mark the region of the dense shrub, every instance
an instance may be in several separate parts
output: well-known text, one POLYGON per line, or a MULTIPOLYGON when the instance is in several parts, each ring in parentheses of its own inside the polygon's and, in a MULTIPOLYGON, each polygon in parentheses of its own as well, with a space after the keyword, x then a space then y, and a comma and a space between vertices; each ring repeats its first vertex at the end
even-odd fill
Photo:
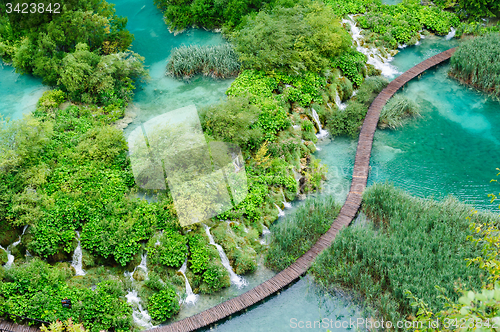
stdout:
POLYGON ((272 225, 271 230, 271 241, 265 259, 265 265, 276 271, 280 271, 291 265, 297 259, 310 249, 321 235, 327 231, 340 211, 340 207, 331 196, 326 198, 309 198, 291 215, 286 216, 284 220, 272 225))
POLYGON ((363 83, 358 90, 354 98, 357 102, 361 103, 367 106, 371 105, 371 104, 376 97, 389 83, 387 79, 381 76, 376 76, 374 77, 369 77, 365 79, 363 83))
MULTIPOLYGON (((312 270, 317 279, 327 287, 346 287, 354 290, 363 296, 367 306, 376 310, 372 314, 394 322, 404 319, 415 312, 405 294, 406 289, 430 305, 431 311, 442 309, 445 299, 439 297, 440 292, 434 286, 444 287, 446 297, 453 299, 457 298, 454 288, 457 282, 471 290, 481 286, 480 270, 474 266, 467 266, 466 258, 477 257, 481 252, 466 238, 472 234, 467 218, 472 209, 452 198, 448 198, 440 202, 412 197, 388 184, 376 184, 365 191, 363 197, 363 210, 373 222, 365 226, 351 227, 342 230, 331 247, 318 256, 312 270)), ((473 220, 482 223, 491 221, 500 222, 499 218, 487 212, 474 215, 473 220)))
POLYGON ((461 44, 453 55, 450 61, 451 65, 450 71, 450 75, 465 83, 492 94, 497 97, 500 97, 500 33, 491 33, 487 35, 470 39, 461 44))
POLYGON ((148 311, 152 319, 159 322, 165 322, 174 315, 178 313, 180 309, 178 297, 174 289, 170 288, 165 288, 151 296, 148 300, 148 311))
POLYGON ((366 73, 366 69, 365 65, 367 60, 365 55, 362 53, 354 50, 351 52, 346 52, 335 58, 332 65, 341 69, 344 76, 348 78, 352 82, 359 86, 360 86, 363 81, 364 77, 366 73))
POLYGON ((167 67, 167 73, 179 77, 190 77, 197 74, 209 75, 215 78, 225 78, 238 75, 240 67, 237 56, 233 50, 230 44, 222 44, 214 46, 183 46, 173 49, 167 67))
POLYGON ((381 111, 378 127, 383 128, 389 127, 393 129, 402 126, 404 122, 405 118, 418 116, 420 112, 419 106, 414 101, 403 95, 397 94, 390 99, 381 111))
POLYGON ((109 280, 99 283, 95 289, 70 287, 65 282, 71 277, 70 270, 50 266, 46 263, 35 258, 31 262, 16 266, 6 271, 4 278, 0 282, 0 311, 12 313, 18 315, 36 318, 47 321, 65 320, 71 317, 76 321, 81 321, 87 330, 94 331, 106 330, 113 328, 117 331, 129 331, 132 325, 131 310, 126 301, 122 283, 115 280, 109 280), (71 310, 63 309, 60 300, 65 298, 71 298, 73 306, 71 310))
POLYGON ((326 7, 320 3, 304 0, 290 8, 277 6, 268 12, 263 10, 254 16, 249 16, 239 30, 232 33, 231 39, 234 44, 240 60, 245 68, 269 71, 278 70, 291 74, 298 74, 305 71, 322 72, 328 68, 330 59, 351 48, 351 38, 341 27, 338 21, 333 15, 330 8, 326 7))
POLYGON ((147 249, 149 261, 154 264, 160 264, 176 268, 180 268, 187 256, 188 251, 187 246, 187 238, 174 229, 168 229, 161 233, 152 237, 148 242, 147 249))
POLYGON ((355 101, 350 101, 345 109, 346 110, 338 110, 334 111, 332 115, 328 118, 326 122, 327 128, 332 136, 341 136, 345 135, 354 138, 358 135, 359 131, 367 112, 368 108, 364 105, 355 101))

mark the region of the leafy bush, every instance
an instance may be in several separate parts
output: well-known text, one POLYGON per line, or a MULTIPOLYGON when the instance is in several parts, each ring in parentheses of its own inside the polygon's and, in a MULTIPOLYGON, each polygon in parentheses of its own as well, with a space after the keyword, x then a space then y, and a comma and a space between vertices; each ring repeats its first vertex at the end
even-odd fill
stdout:
POLYGON ((153 237, 148 241, 147 250, 150 262, 154 264, 160 264, 176 268, 180 268, 186 258, 188 253, 187 244, 187 238, 175 230, 167 229, 166 231, 153 237))
POLYGON ((148 311, 152 319, 158 322, 164 322, 180 311, 179 300, 177 294, 173 288, 166 288, 151 296, 148 300, 148 311))
POLYGON ((201 235, 195 234, 188 234, 189 248, 190 253, 189 257, 190 269, 195 273, 202 273, 207 269, 209 261, 209 255, 208 251, 206 247, 208 243, 201 235))
POLYGON ((280 271, 289 266, 312 247, 319 237, 326 232, 340 211, 340 207, 331 196, 326 198, 309 198, 291 215, 286 216, 284 220, 271 226, 271 241, 265 259, 265 265, 276 271, 280 271))
POLYGON ((8 254, 5 250, 1 249, 0 250, 0 266, 5 264, 6 262, 7 264, 8 258, 8 254))
MULTIPOLYGON (((479 250, 466 238, 471 235, 468 218, 471 208, 452 198, 448 198, 440 202, 412 197, 388 184, 377 184, 368 188, 363 194, 363 210, 373 222, 363 227, 349 227, 340 232, 332 246, 319 255, 314 264, 312 270, 317 279, 326 287, 346 287, 361 293, 366 300, 366 305, 374 309, 375 315, 394 322, 405 319, 408 315, 415 314, 405 294, 406 289, 429 304, 432 311, 442 309, 445 302, 439 295, 436 285, 443 288, 447 297, 454 299, 458 297, 453 288, 456 282, 470 289, 477 289, 481 284, 481 271, 473 266, 467 266, 465 259, 479 255, 479 250)), ((498 217, 486 212, 474 215, 474 220, 481 223, 490 222, 500 222, 498 217)))
POLYGON ((388 127, 393 129, 402 126, 405 118, 418 116, 420 114, 419 110, 419 106, 412 100, 405 96, 398 94, 391 98, 381 111, 378 127, 384 128, 388 127))
POLYGON ((342 71, 343 75, 358 86, 360 86, 363 81, 366 72, 366 68, 365 66, 367 59, 363 53, 353 50, 352 52, 344 53, 334 59, 332 66, 340 68, 342 71))
POLYGON ((374 77, 369 77, 365 79, 363 83, 358 90, 354 98, 358 102, 363 104, 367 106, 371 105, 371 104, 376 97, 389 83, 387 79, 381 76, 376 76, 374 77))
POLYGON ((214 46, 199 46, 195 45, 189 46, 182 46, 172 50, 170 59, 167 65, 167 74, 171 74, 177 77, 188 77, 201 73, 205 75, 209 75, 216 78, 225 78, 238 75, 240 67, 238 58, 230 44, 222 44, 214 46))
POLYGON ((358 135, 360 128, 362 125, 368 109, 366 106, 356 101, 350 100, 344 111, 337 110, 333 112, 331 116, 327 120, 326 124, 329 131, 331 135, 336 136, 341 136, 346 135, 354 138, 358 135))
POLYGON ((351 48, 351 38, 341 27, 338 21, 329 8, 320 3, 303 0, 291 8, 279 6, 275 7, 268 12, 263 10, 254 16, 249 16, 239 30, 232 33, 231 40, 235 44, 235 49, 244 68, 269 71, 277 70, 296 75, 304 71, 323 72, 328 68, 330 59, 351 48))
POLYGON ((495 96, 500 98, 500 33, 491 33, 487 35, 467 40, 461 44, 453 55, 450 61, 451 65, 450 71, 450 75, 464 83, 471 85, 495 96))
POLYGON ((28 263, 17 265, 6 271, 4 279, 0 281, 0 311, 39 319, 47 321, 66 320, 72 317, 75 321, 82 322, 85 328, 95 332, 112 328, 118 331, 129 331, 132 326, 131 309, 124 298, 125 293, 121 282, 114 280, 109 280, 99 283, 95 289, 74 287, 68 286, 67 280, 72 277, 70 270, 54 267, 36 258, 28 263), (61 307, 61 301, 64 297, 72 300, 72 309, 68 310, 61 307))

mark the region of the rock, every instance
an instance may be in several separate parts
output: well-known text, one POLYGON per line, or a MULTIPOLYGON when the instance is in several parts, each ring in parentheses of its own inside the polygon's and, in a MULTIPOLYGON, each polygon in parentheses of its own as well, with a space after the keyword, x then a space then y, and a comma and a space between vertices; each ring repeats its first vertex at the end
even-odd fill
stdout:
POLYGON ((136 270, 133 274, 133 278, 137 281, 144 281, 146 279, 146 275, 144 271, 143 270, 139 268, 140 269, 136 269, 136 270))

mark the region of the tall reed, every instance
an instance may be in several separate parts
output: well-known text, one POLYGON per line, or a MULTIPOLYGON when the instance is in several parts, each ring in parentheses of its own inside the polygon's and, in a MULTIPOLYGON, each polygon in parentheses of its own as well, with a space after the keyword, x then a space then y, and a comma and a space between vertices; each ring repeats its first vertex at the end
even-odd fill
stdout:
MULTIPOLYGON (((455 301, 458 296, 454 289, 457 284, 461 284, 466 289, 478 289, 481 285, 481 270, 475 265, 467 265, 466 259, 481 255, 480 248, 466 238, 472 234, 467 218, 473 209, 451 197, 438 201, 413 197, 389 184, 376 184, 366 189, 363 195, 363 210, 372 221, 366 226, 353 226, 343 229, 336 238, 332 246, 319 255, 313 265, 312 271, 318 281, 327 287, 344 287, 354 290, 363 297, 370 315, 396 322, 415 314, 415 308, 411 307, 409 299, 404 295, 404 290, 409 290, 416 296, 424 300, 434 312, 444 307, 445 299, 439 298, 440 292, 434 287, 437 285, 445 289, 445 295, 455 301)), ((500 219, 495 213, 481 212, 472 216, 472 221, 480 223, 492 222, 499 225, 500 219)))
POLYGON ((292 214, 279 221, 271 226, 271 240, 269 248, 265 258, 265 265, 276 271, 280 271, 291 265, 292 263, 311 248, 320 236, 326 232, 340 211, 340 206, 335 201, 333 197, 328 197, 324 198, 309 198, 292 214))
POLYGON ((170 60, 167 65, 167 74, 175 76, 188 78, 200 73, 207 76, 211 76, 215 78, 225 78, 238 75, 240 68, 240 64, 237 56, 230 44, 223 44, 214 46, 183 46, 173 49, 170 60))
POLYGON ((417 103, 405 96, 398 94, 392 97, 383 108, 381 111, 378 127, 382 128, 386 128, 388 127, 394 129, 403 125, 406 118, 418 116, 420 115, 420 109, 417 103))
POLYGON ((490 34, 470 39, 463 42, 458 48, 450 60, 451 66, 449 74, 460 81, 492 94, 500 99, 500 33, 490 33, 490 34))

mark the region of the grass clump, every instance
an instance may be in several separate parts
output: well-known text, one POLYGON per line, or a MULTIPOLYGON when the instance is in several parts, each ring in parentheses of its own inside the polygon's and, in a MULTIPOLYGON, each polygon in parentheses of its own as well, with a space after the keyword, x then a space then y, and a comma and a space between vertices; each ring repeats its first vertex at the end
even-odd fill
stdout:
POLYGON ((491 33, 487 35, 467 40, 460 45, 450 60, 451 66, 449 74, 463 83, 468 84, 493 95, 500 98, 500 33, 491 33))
MULTIPOLYGON (((413 308, 404 291, 408 290, 429 305, 429 309, 435 312, 442 309, 446 300, 440 297, 440 293, 435 286, 444 287, 444 295, 455 301, 459 297, 454 286, 461 286, 466 289, 477 289, 481 287, 481 270, 473 265, 467 266, 466 259, 481 256, 480 249, 467 239, 472 234, 467 217, 470 216, 472 208, 451 197, 438 201, 413 197, 389 184, 376 184, 367 189, 363 196, 363 210, 373 222, 364 227, 352 227, 342 230, 331 247, 320 254, 313 265, 312 271, 318 281, 327 287, 346 287, 360 293, 365 299, 371 315, 395 322, 406 318, 411 315, 415 315, 417 308, 413 308)), ((481 212, 472 216, 472 221, 483 224, 490 222, 499 223, 499 218, 491 213, 481 212)))
POLYGON ((333 197, 325 198, 310 198, 292 215, 287 217, 281 222, 272 225, 271 230, 271 239, 268 251, 265 258, 265 265, 276 271, 280 271, 291 265, 297 259, 305 253, 312 247, 319 237, 327 231, 339 212, 341 207, 335 201, 333 197))
POLYGON ((175 76, 188 78, 200 73, 207 76, 211 76, 215 78, 225 78, 235 76, 239 73, 240 65, 238 57, 229 44, 223 44, 214 46, 182 46, 173 50, 169 61, 167 65, 167 73, 175 76))
POLYGON ((398 94, 391 98, 381 111, 378 127, 382 129, 389 127, 393 129, 399 127, 403 125, 406 118, 418 116, 420 115, 419 107, 417 103, 405 96, 398 94))

